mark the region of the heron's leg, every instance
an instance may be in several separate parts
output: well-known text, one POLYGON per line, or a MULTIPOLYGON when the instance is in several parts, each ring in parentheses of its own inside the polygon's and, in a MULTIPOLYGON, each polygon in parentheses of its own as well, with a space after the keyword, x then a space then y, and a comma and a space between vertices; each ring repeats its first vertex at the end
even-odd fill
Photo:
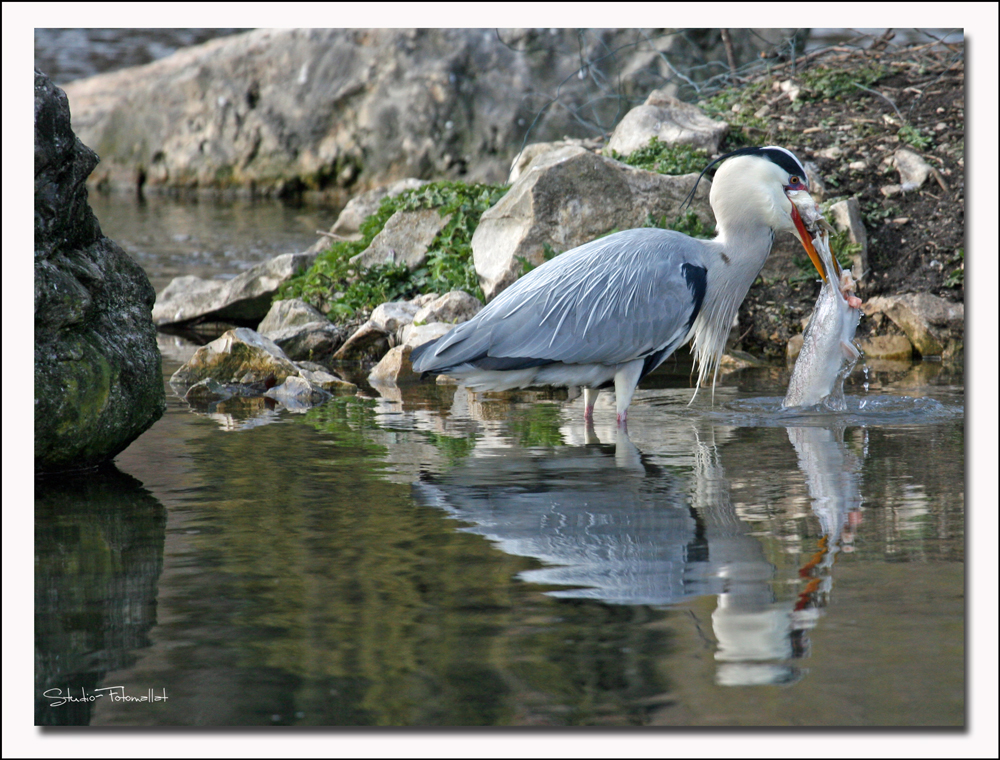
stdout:
POLYGON ((584 387, 584 400, 585 410, 584 417, 585 421, 593 421, 593 416, 594 406, 600 391, 598 388, 584 387))
POLYGON ((627 410, 635 391, 644 363, 643 359, 639 359, 619 365, 614 378, 617 414, 617 422, 619 427, 626 427, 627 421, 627 410))

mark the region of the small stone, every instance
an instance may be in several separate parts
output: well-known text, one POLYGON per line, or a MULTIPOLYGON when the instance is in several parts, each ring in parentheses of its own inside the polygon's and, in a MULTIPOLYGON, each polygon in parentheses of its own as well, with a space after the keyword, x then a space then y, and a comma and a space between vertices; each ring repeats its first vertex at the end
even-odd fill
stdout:
POLYGON ((219 382, 213 378, 206 378, 191 386, 186 392, 184 397, 186 401, 207 403, 224 399, 234 395, 234 391, 228 386, 219 382))
POLYGON ((420 309, 410 301, 400 301, 396 302, 387 302, 379 305, 372 312, 369 322, 386 333, 396 333, 401 327, 414 321, 414 317, 420 309))
POLYGON ((326 317, 316 309, 306 302, 300 299, 287 299, 273 302, 265 317, 259 324, 257 330, 261 335, 298 325, 319 321, 326 321, 326 317))
POLYGON ((476 298, 463 291, 457 290, 448 293, 422 307, 415 315, 412 321, 416 325, 434 322, 442 322, 452 324, 467 321, 473 317, 483 308, 483 304, 476 298))
POLYGON ((238 328, 226 332, 219 338, 199 348, 188 363, 177 370, 171 378, 171 384, 192 385, 203 379, 211 377, 222 383, 265 383, 271 376, 277 382, 299 374, 299 370, 275 343, 250 328, 238 328))
POLYGON ((860 342, 860 347, 866 359, 870 359, 906 361, 912 359, 913 346, 905 336, 893 335, 891 336, 876 336, 860 342))
POLYGON ((437 322, 433 322, 428 324, 418 325, 414 324, 405 326, 401 333, 401 344, 408 345, 414 348, 422 344, 441 337, 451 331, 454 325, 437 322))
POLYGON ((360 360, 383 355, 388 348, 388 333, 370 322, 366 322, 354 333, 334 355, 333 359, 338 361, 347 360, 360 360))
POLYGON ((303 368, 300 363, 300 373, 303 378, 313 385, 329 392, 334 392, 355 391, 357 386, 334 375, 322 368, 315 370, 303 368))
POLYGON ((927 162, 914 152, 901 148, 894 153, 893 164, 899 172, 901 179, 901 192, 910 192, 919 188, 924 183, 931 172, 932 168, 927 162))
POLYGON ((408 345, 402 345, 391 349, 371 372, 368 378, 368 382, 373 385, 385 384, 398 385, 420 381, 420 375, 414 372, 410 359, 413 348, 408 345))
POLYGON ((327 391, 313 385, 303 377, 295 376, 286 378, 282 384, 266 391, 263 395, 276 400, 288 409, 295 411, 304 410, 322 403, 331 397, 327 391))

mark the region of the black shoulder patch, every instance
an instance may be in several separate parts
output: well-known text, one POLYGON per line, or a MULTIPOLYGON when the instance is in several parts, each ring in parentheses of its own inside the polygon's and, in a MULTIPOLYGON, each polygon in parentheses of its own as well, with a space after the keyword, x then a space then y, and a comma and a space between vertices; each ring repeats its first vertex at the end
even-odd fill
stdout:
POLYGON ((687 327, 690 329, 697 315, 700 311, 703 301, 707 284, 707 269, 703 267, 694 265, 689 263, 685 263, 680 267, 693 298, 693 308, 688 320, 687 327))

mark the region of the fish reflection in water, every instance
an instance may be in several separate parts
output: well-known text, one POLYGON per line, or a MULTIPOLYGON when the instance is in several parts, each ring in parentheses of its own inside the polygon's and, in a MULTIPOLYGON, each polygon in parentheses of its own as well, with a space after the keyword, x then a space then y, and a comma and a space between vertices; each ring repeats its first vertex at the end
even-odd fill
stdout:
POLYGON ((717 682, 722 685, 791 683, 802 676, 794 661, 809 654, 808 631, 815 626, 832 588, 831 565, 848 531, 848 514, 860 514, 858 463, 844 448, 842 428, 800 427, 787 429, 823 533, 816 552, 799 573, 810 580, 796 600, 777 600, 774 590, 775 566, 767 560, 763 546, 733 506, 716 444, 701 441, 714 435, 712 427, 699 431, 692 426, 690 438, 695 464, 688 474, 651 463, 623 433, 613 446, 597 443, 547 450, 499 449, 470 458, 443 476, 425 476, 413 486, 418 503, 437 507, 469 525, 464 530, 482 535, 509 554, 536 558, 546 566, 520 574, 523 581, 570 587, 546 592, 555 597, 592 599, 614 604, 668 606, 712 594, 719 599, 711 623, 716 638, 717 682))

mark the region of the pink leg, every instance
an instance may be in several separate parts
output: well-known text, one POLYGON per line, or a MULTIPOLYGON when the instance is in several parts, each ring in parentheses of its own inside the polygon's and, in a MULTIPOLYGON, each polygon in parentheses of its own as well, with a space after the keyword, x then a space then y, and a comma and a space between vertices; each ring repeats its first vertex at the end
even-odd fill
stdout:
POLYGON ((584 389, 584 399, 585 407, 584 420, 591 423, 593 420, 594 407, 600 391, 586 387, 584 389))
POLYGON ((617 427, 623 430, 627 430, 627 422, 628 412, 627 408, 616 415, 617 427))

